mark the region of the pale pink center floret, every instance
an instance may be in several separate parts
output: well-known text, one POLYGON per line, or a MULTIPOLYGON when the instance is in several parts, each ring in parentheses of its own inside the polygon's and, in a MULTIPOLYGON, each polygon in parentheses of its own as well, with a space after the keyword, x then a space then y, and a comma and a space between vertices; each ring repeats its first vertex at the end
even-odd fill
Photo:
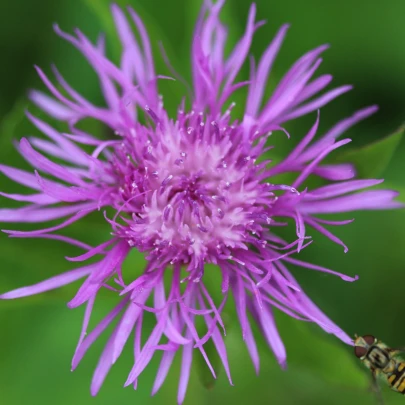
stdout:
POLYGON ((164 117, 157 121, 155 133, 140 125, 124 136, 123 150, 128 164, 115 167, 115 172, 123 183, 121 198, 122 211, 131 215, 132 220, 127 219, 128 225, 119 232, 119 236, 127 238, 129 245, 164 255, 171 262, 215 262, 218 257, 229 258, 231 249, 247 249, 246 238, 249 232, 255 235, 258 229, 256 223, 265 223, 270 220, 264 214, 263 198, 269 203, 273 194, 266 192, 257 175, 263 165, 256 165, 256 157, 246 154, 238 139, 242 136, 241 128, 230 125, 228 118, 217 121, 204 121, 203 115, 192 113, 180 118, 175 124, 164 117))

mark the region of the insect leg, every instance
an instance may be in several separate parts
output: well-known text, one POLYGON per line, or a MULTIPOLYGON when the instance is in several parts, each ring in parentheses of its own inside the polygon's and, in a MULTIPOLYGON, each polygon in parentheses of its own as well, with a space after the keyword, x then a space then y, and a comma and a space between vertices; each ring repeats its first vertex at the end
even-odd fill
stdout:
POLYGON ((394 356, 399 354, 400 353, 405 353, 405 347, 399 347, 397 348, 391 348, 387 350, 388 352, 389 350, 390 354, 394 356))
POLYGON ((372 383, 371 388, 372 390, 376 395, 379 405, 384 405, 384 401, 383 399, 381 390, 377 380, 377 372, 375 369, 371 369, 372 379, 372 383))

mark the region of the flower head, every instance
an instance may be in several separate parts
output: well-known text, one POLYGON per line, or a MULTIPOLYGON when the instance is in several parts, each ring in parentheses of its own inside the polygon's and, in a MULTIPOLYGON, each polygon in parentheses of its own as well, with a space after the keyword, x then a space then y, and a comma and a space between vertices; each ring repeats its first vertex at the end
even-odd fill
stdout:
POLYGON ((113 64, 105 55, 103 37, 94 46, 79 30, 74 37, 55 27, 57 33, 80 50, 97 73, 106 103, 104 107, 95 106, 70 86, 54 67, 58 87, 37 67, 38 72, 52 96, 39 91, 31 92, 32 101, 49 115, 67 124, 70 133, 61 133, 29 113, 28 118, 48 139, 23 137, 18 146, 19 153, 36 169, 34 173, 2 165, 0 171, 9 178, 35 191, 28 195, 0 194, 5 197, 28 203, 22 208, 0 210, 0 221, 41 223, 61 218, 59 225, 32 231, 4 231, 14 237, 60 239, 84 249, 84 253, 68 260, 81 263, 99 254, 101 259, 32 286, 5 293, 0 298, 9 299, 40 293, 85 278, 75 297, 67 304, 71 308, 87 304, 82 331, 73 361, 74 369, 91 345, 111 322, 118 321, 94 372, 91 392, 96 395, 111 367, 119 357, 130 335, 134 331, 135 362, 125 385, 137 385, 137 379, 157 351, 163 352, 153 391, 157 391, 165 379, 175 355, 181 350, 182 358, 178 402, 183 403, 194 351, 200 351, 215 378, 215 372, 203 346, 211 338, 231 382, 223 333, 222 311, 230 292, 233 296, 243 336, 255 367, 259 369, 259 358, 248 315, 252 315, 280 364, 285 366, 286 352, 274 321, 273 309, 280 310, 298 319, 314 322, 346 343, 352 345, 352 339, 323 314, 305 294, 286 266, 290 264, 338 275, 347 282, 355 279, 292 256, 312 242, 305 229, 311 226, 333 241, 346 247, 325 225, 343 225, 352 221, 339 222, 318 218, 320 214, 400 207, 393 199, 397 193, 387 190, 353 192, 378 184, 382 180, 356 180, 354 168, 350 164, 325 165, 321 162, 334 150, 348 143, 349 139, 338 140, 345 130, 374 112, 376 107, 368 107, 339 123, 315 141, 319 119, 289 155, 276 165, 271 163, 267 144, 274 131, 285 131, 281 124, 318 109, 350 88, 345 86, 319 94, 331 82, 331 76, 324 75, 312 80, 325 45, 307 53, 296 62, 282 79, 269 99, 263 97, 269 74, 288 27, 283 26, 268 47, 257 65, 251 60, 250 80, 237 83, 237 76, 247 57, 254 33, 263 23, 255 21, 255 6, 250 7, 245 33, 228 56, 224 51, 227 33, 218 16, 224 1, 213 4, 205 2, 196 27, 191 53, 193 88, 191 100, 182 102, 175 117, 168 116, 158 91, 158 81, 168 79, 155 73, 150 43, 143 22, 130 7, 129 14, 138 31, 140 42, 136 39, 122 10, 114 5, 112 11, 123 48, 120 67, 113 64), (99 246, 93 247, 55 233, 95 210, 112 227, 112 237, 99 246), (122 297, 120 303, 86 336, 93 304, 100 289, 109 289, 122 297), (132 248, 144 252, 148 264, 139 277, 130 280, 122 269, 122 265, 132 248), (111 129, 111 139, 103 140, 78 128, 78 122, 90 118, 98 120, 111 129), (221 301, 217 303, 207 284, 205 271, 208 263, 222 276, 221 301), (242 87, 248 88, 244 115, 237 120, 233 115, 232 94, 242 87), (297 239, 287 242, 278 235, 278 230, 289 218, 295 223, 297 239), (332 183, 315 189, 304 188, 308 175, 316 175, 332 183), (271 183, 274 176, 288 172, 297 173, 292 184, 271 183), (154 318, 153 331, 146 337, 142 327, 145 315, 154 318), (203 334, 195 325, 199 317, 206 325, 203 334), (105 212, 108 207, 113 208, 112 216, 105 212))

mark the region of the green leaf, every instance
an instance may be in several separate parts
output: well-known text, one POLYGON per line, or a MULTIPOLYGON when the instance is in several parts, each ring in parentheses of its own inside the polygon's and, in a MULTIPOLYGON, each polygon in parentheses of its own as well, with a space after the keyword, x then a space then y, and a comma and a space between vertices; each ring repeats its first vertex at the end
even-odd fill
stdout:
POLYGON ((296 321, 286 316, 277 316, 277 326, 286 345, 288 356, 287 361, 288 365, 286 370, 282 370, 276 361, 273 354, 259 332, 255 333, 260 359, 260 374, 256 377, 247 351, 238 329, 228 334, 226 343, 231 369, 232 377, 235 387, 229 390, 229 384, 223 372, 219 377, 217 384, 213 391, 205 391, 204 396, 215 400, 208 402, 213 405, 221 403, 220 398, 225 402, 247 404, 253 401, 260 404, 267 404, 271 403, 313 405, 317 404, 340 405, 344 403, 373 403, 374 395, 369 391, 370 381, 370 376, 368 372, 354 355, 351 347, 347 347, 335 337, 327 334, 314 325, 296 321), (221 387, 226 387, 226 391, 221 392, 221 387))
POLYGON ((389 164, 401 140, 404 133, 405 127, 401 127, 394 133, 378 141, 357 149, 352 149, 338 156, 335 162, 338 163, 352 163, 355 165, 357 172, 359 178, 378 178, 385 170, 389 164))
MULTIPOLYGON (((206 389, 210 390, 214 388, 216 380, 214 379, 212 374, 205 360, 200 352, 196 353, 195 365, 198 375, 200 382, 206 389)), ((218 355, 212 340, 210 340, 204 345, 204 349, 217 376, 219 375, 221 366, 220 359, 218 355)))
MULTIPOLYGON (((196 356, 195 365, 200 382, 206 389, 210 390, 214 388, 216 382, 206 362, 199 350, 196 356)), ((223 372, 223 365, 212 339, 209 339, 204 345, 204 349, 211 364, 215 372, 217 379, 223 372)), ((220 314, 227 333, 232 332, 235 317, 225 310, 220 314)), ((201 339, 207 332, 207 327, 201 316, 196 317, 196 328, 201 339)), ((218 325, 220 333, 223 334, 222 328, 218 325)), ((226 346, 226 336, 222 335, 226 346)))
POLYGON ((109 7, 109 3, 104 2, 95 0, 83 0, 83 3, 95 14, 106 33, 110 43, 114 40, 112 49, 114 58, 119 58, 121 46, 118 39, 109 7))
POLYGON ((28 103, 25 97, 17 101, 7 115, 3 119, 0 124, 0 144, 2 151, 13 146, 11 141, 17 134, 17 129, 20 125, 25 119, 25 111, 27 107, 28 103))
POLYGON ((305 373, 318 376, 320 383, 328 384, 332 383, 347 388, 366 388, 369 383, 369 379, 367 375, 367 371, 354 355, 352 350, 333 335, 329 335, 315 325, 297 321, 288 317, 283 314, 275 314, 278 327, 285 343, 288 355, 288 370, 300 370, 305 373))

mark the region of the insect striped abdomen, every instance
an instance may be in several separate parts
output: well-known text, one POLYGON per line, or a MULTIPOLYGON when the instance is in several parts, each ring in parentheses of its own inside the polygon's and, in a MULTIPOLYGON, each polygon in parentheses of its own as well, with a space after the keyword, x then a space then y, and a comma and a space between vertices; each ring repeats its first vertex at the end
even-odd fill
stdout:
POLYGON ((398 362, 396 366, 395 371, 387 378, 388 382, 392 388, 393 389, 403 394, 405 394, 405 362, 398 362))

